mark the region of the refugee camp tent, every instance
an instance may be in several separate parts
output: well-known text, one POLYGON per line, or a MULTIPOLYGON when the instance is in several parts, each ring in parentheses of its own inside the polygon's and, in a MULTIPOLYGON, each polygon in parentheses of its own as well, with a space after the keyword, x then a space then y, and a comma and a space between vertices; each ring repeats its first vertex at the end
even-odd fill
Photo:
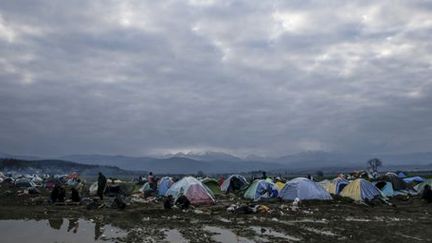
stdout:
POLYGON ((252 183, 248 188, 244 194, 244 198, 246 199, 250 199, 256 201, 268 199, 272 198, 276 198, 278 195, 278 189, 276 185, 274 183, 267 180, 256 180, 252 182, 252 183))
POLYGON ((381 180, 387 181, 392 183, 393 189, 396 191, 402 190, 406 190, 408 187, 407 183, 402 179, 395 174, 393 173, 388 173, 384 176, 379 178, 381 180))
POLYGON ((411 177, 403 178, 404 182, 408 183, 409 184, 416 183, 420 183, 425 181, 425 179, 419 176, 413 176, 415 177, 411 177))
POLYGON ((277 180, 275 184, 277 188, 279 191, 282 190, 282 189, 285 185, 285 183, 279 180, 277 180))
POLYGON ((143 193, 147 192, 152 191, 152 189, 150 185, 151 184, 147 182, 146 183, 145 182, 139 190, 139 191, 143 193))
POLYGON ((231 175, 225 180, 224 181, 220 187, 222 192, 232 191, 236 191, 240 190, 248 185, 246 178, 240 175, 231 175))
POLYGON ((337 177, 325 185, 325 190, 331 194, 338 195, 342 190, 345 186, 349 184, 349 183, 350 182, 345 179, 338 177, 337 177))
POLYGON ((158 195, 161 196, 165 196, 165 195, 167 191, 171 186, 174 182, 172 178, 170 177, 162 177, 158 182, 158 195))
POLYGON ((31 179, 25 178, 20 178, 15 181, 15 185, 16 187, 25 188, 36 187, 36 185, 31 179))
POLYGON ((432 187, 432 179, 426 179, 426 180, 414 187, 414 188, 418 193, 422 193, 425 186, 428 185, 432 187))
POLYGON ((328 192, 317 183, 313 181, 303 177, 299 177, 286 182, 284 187, 279 193, 279 197, 284 200, 294 200, 297 198, 301 200, 331 200, 332 198, 328 192))
POLYGON ((394 190, 391 182, 383 181, 378 181, 380 182, 375 182, 374 185, 381 191, 383 195, 387 197, 391 197, 395 195, 395 191, 394 190))
POLYGON ((178 181, 171 186, 166 193, 166 196, 172 195, 176 201, 182 194, 187 197, 190 202, 195 205, 202 204, 211 204, 215 202, 215 201, 209 189, 200 182, 200 181, 193 177, 185 177, 178 181))
POLYGON ((399 175, 397 176, 401 178, 406 178, 407 177, 406 173, 405 173, 401 171, 400 171, 395 174, 399 175))
POLYGON ((221 190, 218 181, 214 179, 210 178, 206 177, 208 178, 204 178, 201 182, 210 189, 214 196, 215 195, 221 194, 222 191, 221 190))
POLYGON ((344 187, 340 194, 341 196, 351 198, 356 201, 372 200, 373 199, 381 196, 381 191, 370 182, 364 179, 356 179, 348 184, 348 185, 344 187))
POLYGON ((327 179, 325 179, 316 183, 320 184, 319 185, 325 189, 328 185, 329 183, 330 185, 331 181, 327 179))

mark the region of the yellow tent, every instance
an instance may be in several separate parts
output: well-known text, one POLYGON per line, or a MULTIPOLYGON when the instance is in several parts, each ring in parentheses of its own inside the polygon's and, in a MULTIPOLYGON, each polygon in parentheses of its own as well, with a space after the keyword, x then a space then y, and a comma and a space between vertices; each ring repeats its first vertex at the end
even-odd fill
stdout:
POLYGON ((285 182, 284 184, 282 181, 278 181, 275 183, 279 191, 285 186, 285 182))
POLYGON ((370 182, 366 180, 362 179, 356 179, 343 188, 343 189, 340 194, 340 195, 344 197, 348 197, 356 201, 371 200, 377 197, 381 196, 381 193, 377 187, 376 187, 370 182))

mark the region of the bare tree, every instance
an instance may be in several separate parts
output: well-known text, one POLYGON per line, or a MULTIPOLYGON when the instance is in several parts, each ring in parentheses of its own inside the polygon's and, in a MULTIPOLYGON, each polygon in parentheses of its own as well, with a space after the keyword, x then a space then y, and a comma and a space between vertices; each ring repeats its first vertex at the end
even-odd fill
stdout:
POLYGON ((379 167, 383 165, 383 162, 377 158, 373 158, 375 159, 372 159, 367 162, 368 168, 368 169, 371 173, 374 178, 376 178, 377 174, 378 168, 379 167))

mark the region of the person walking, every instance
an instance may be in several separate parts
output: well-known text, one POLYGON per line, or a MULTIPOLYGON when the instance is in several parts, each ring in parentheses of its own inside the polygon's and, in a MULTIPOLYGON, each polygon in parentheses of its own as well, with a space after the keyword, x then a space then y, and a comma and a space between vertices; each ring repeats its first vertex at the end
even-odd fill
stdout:
POLYGON ((99 196, 100 200, 103 200, 103 196, 105 191, 107 180, 105 176, 100 172, 99 171, 98 184, 97 195, 99 196))

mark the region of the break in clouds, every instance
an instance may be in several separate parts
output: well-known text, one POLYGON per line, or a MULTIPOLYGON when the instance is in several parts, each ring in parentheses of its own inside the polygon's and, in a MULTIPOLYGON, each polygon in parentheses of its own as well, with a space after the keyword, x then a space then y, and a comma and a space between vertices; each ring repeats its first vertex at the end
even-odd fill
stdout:
POLYGON ((17 1, 0 2, 0 151, 8 153, 46 155, 87 153, 142 155, 152 153, 213 150, 243 155, 250 154, 279 155, 309 150, 318 150, 369 153, 389 153, 431 151, 432 144, 432 4, 425 1, 352 1, 344 4, 340 1, 197 1, 105 1, 17 1))

